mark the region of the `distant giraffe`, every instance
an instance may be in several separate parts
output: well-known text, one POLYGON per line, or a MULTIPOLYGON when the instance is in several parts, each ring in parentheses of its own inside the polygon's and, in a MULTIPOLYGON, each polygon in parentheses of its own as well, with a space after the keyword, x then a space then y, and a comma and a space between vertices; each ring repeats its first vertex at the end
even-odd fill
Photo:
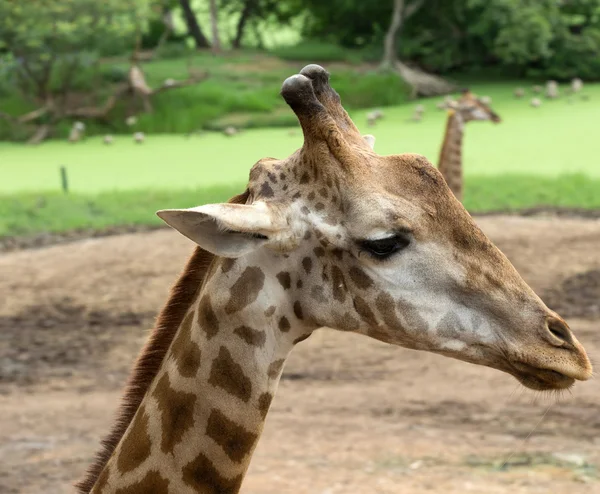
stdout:
POLYGON ((133 372, 120 415, 97 460, 78 487, 81 493, 108 494, 237 494, 262 430, 287 357, 295 346, 322 326, 362 334, 391 344, 432 352, 501 370, 515 376, 523 385, 536 390, 565 389, 591 376, 592 368, 585 351, 562 319, 544 305, 502 253, 487 238, 450 191, 439 173, 424 157, 412 154, 380 156, 372 151, 373 139, 362 137, 329 84, 329 74, 320 66, 310 65, 284 82, 281 93, 300 121, 304 135, 304 146, 286 159, 264 158, 253 165, 246 191, 227 203, 158 212, 162 219, 198 245, 176 285, 133 372))
POLYGON ((468 122, 474 120, 490 120, 495 123, 501 122, 500 117, 487 105, 469 91, 465 90, 458 101, 448 103, 449 108, 446 129, 441 149, 438 167, 451 190, 460 202, 463 198, 462 142, 464 133, 464 125, 468 122))

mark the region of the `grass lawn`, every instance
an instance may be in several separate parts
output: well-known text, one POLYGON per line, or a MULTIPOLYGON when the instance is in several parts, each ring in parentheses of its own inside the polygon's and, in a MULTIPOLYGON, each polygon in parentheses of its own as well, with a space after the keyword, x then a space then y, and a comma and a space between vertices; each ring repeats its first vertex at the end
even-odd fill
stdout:
MULTIPOLYGON (((157 222, 153 214, 156 209, 167 207, 184 207, 223 200, 240 191, 246 182, 250 168, 260 157, 271 156, 283 158, 302 144, 301 132, 289 135, 289 128, 250 129, 230 139, 216 132, 188 137, 181 135, 148 135, 145 143, 137 146, 128 136, 117 136, 112 146, 104 146, 98 136, 76 144, 54 141, 35 147, 0 142, 0 235, 101 226, 157 222), (65 198, 60 192, 59 164, 67 167, 72 194, 65 198)), ((494 109, 504 118, 498 126, 487 122, 470 122, 466 131, 464 155, 466 182, 465 206, 472 211, 511 209, 541 205, 553 205, 600 208, 600 161, 598 135, 600 111, 600 85, 586 85, 584 92, 590 96, 590 101, 576 100, 570 105, 566 97, 556 101, 544 101, 539 109, 529 107, 529 97, 516 101, 512 95, 515 83, 479 84, 471 86, 476 93, 492 96, 494 109)), ((381 154, 412 152, 424 154, 435 164, 444 130, 446 114, 434 108, 439 99, 422 100, 426 108, 424 120, 418 124, 409 121, 414 103, 385 108, 385 117, 374 129, 365 126, 365 110, 351 113, 362 132, 376 134, 376 151, 381 154)))
MULTIPOLYGON (((259 159, 266 156, 285 157, 302 144, 301 132, 291 137, 288 128, 250 129, 230 138, 218 133, 207 133, 186 138, 182 135, 148 135, 145 144, 136 144, 127 136, 116 136, 113 146, 105 146, 99 137, 88 138, 85 142, 74 144, 58 141, 47 142, 36 148, 10 143, 0 143, 0 193, 58 190, 60 185, 58 166, 67 166, 71 190, 83 193, 137 189, 175 189, 183 187, 205 187, 246 181, 250 167, 259 159)), ((486 122, 468 123, 464 145, 464 157, 466 181, 472 177, 509 174, 540 175, 553 178, 561 174, 584 173, 590 177, 600 178, 600 159, 597 135, 600 116, 600 85, 585 87, 591 101, 577 100, 571 105, 565 99, 546 102, 537 110, 528 106, 528 99, 516 100, 512 97, 513 84, 475 85, 474 91, 492 96, 494 109, 502 116, 503 122, 497 125, 486 122)), ((365 111, 352 112, 352 116, 362 132, 376 134, 376 151, 381 154, 412 152, 423 154, 436 164, 447 115, 435 108, 436 98, 423 101, 427 111, 421 123, 409 122, 414 104, 385 108, 385 118, 374 128, 365 127, 365 111)))

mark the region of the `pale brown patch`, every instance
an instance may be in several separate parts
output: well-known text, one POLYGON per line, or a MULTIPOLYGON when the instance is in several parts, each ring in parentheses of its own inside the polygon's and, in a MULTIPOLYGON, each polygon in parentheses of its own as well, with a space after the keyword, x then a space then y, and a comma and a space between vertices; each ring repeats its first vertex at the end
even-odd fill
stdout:
POLYGON ((198 323, 200 327, 206 334, 207 339, 209 340, 217 334, 219 329, 219 321, 212 307, 209 295, 207 294, 201 298, 198 308, 198 323))
POLYGON ((289 272, 282 271, 276 275, 276 277, 282 287, 286 290, 288 290, 291 286, 291 277, 289 272))
POLYGON ((266 341, 266 334, 262 331, 256 330, 245 325, 238 327, 234 330, 234 333, 241 338, 250 345, 258 347, 263 347, 266 341))
POLYGON ((268 369, 268 376, 271 378, 276 378, 281 372, 285 363, 285 359, 280 359, 271 363, 268 369))
POLYGON ((230 352, 226 347, 221 346, 218 357, 213 362, 208 383, 221 389, 247 403, 250 399, 252 391, 252 384, 250 379, 244 374, 243 369, 239 364, 234 361, 230 352))
POLYGON ((222 412, 217 409, 213 409, 209 416, 206 431, 206 435, 218 444, 233 462, 240 463, 250 454, 258 438, 258 434, 249 432, 245 428, 226 417, 222 412))
POLYGON ((182 439, 185 432, 193 426, 194 422, 194 409, 197 398, 194 394, 174 390, 171 386, 169 377, 166 372, 159 381, 154 391, 153 395, 157 401, 161 416, 162 435, 161 444, 162 451, 166 453, 172 452, 174 448, 182 439))
POLYGON ((223 273, 227 273, 232 269, 236 262, 236 259, 232 258, 222 258, 221 265, 221 269, 223 273))
POLYGON ((349 275, 351 279, 358 288, 365 290, 371 287, 373 283, 372 279, 361 269, 355 266, 352 266, 349 271, 349 275))
POLYGON ((270 407, 273 397, 272 393, 266 392, 265 392, 260 395, 258 402, 258 408, 263 418, 263 420, 266 416, 270 407))
POLYGON ((293 307, 294 313, 297 318, 297 319, 302 320, 303 318, 303 313, 301 304, 299 301, 295 301, 293 307))
POLYGON ((161 476, 156 470, 150 470, 143 479, 127 487, 116 489, 115 494, 176 494, 169 489, 169 481, 161 476))
POLYGON ((121 449, 117 461, 117 466, 120 472, 125 473, 135 470, 150 456, 152 443, 148 431, 148 417, 146 414, 144 405, 140 407, 130 427, 122 442, 121 449))
POLYGON ((231 287, 229 300, 225 308, 226 314, 231 314, 241 310, 256 300, 264 285, 265 276, 262 270, 258 267, 247 267, 238 280, 231 287))
POLYGON ((309 257, 304 257, 302 261, 302 265, 306 273, 309 274, 311 273, 313 263, 311 258, 309 257))
POLYGON ((375 315, 371 309, 366 301, 359 296, 355 296, 353 300, 356 311, 362 320, 371 327, 377 326, 377 320, 375 315))
POLYGON ((171 353, 180 374, 184 377, 194 377, 200 366, 201 352, 199 346, 191 339, 191 331, 194 314, 192 311, 184 320, 172 345, 171 353))
POLYGON ((280 331, 284 332, 288 332, 291 328, 291 326, 289 321, 286 316, 282 316, 279 321, 278 326, 280 331))
POLYGON ((396 312, 395 308, 395 304, 393 298, 388 294, 384 292, 381 292, 376 299, 376 306, 384 321, 384 322, 389 329, 403 329, 402 324, 396 312))
POLYGON ((192 461, 183 467, 183 481, 198 493, 207 494, 237 494, 241 486, 243 479, 243 473, 231 479, 226 478, 222 476, 207 456, 201 453, 192 461))

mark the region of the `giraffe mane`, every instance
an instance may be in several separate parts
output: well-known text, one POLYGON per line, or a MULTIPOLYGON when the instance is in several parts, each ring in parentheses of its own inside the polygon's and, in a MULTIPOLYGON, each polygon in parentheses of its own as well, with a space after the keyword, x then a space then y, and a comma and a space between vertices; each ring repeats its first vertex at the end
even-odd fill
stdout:
MULTIPOLYGON (((168 301, 161 311, 150 337, 139 354, 128 379, 116 419, 110 432, 101 442, 101 447, 83 479, 76 483, 75 487, 80 494, 86 494, 91 491, 134 417, 145 395, 158 372, 168 350, 187 311, 199 292, 216 256, 197 246, 179 278, 172 288, 168 301)), ((244 193, 233 197, 227 202, 235 204, 246 204, 250 192, 247 189, 244 193)))

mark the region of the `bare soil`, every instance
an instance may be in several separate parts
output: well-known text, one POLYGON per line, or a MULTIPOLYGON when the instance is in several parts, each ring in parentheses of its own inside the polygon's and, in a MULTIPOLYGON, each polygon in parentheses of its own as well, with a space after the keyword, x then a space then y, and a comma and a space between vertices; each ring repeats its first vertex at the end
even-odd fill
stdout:
MULTIPOLYGON (((298 346, 290 359, 243 489, 244 494, 426 493, 600 493, 600 383, 596 380, 577 384, 572 392, 559 397, 536 394, 521 388, 512 377, 499 372, 430 354, 396 348, 358 336, 323 329, 298 346)), ((129 368, 192 247, 187 240, 168 230, 81 240, 67 244, 0 254, 0 493, 72 493, 71 483, 82 474, 111 422, 129 368)), ((592 219, 489 216, 477 218, 480 226, 509 257, 542 299, 565 316, 593 359, 600 355, 600 220, 592 219)))

